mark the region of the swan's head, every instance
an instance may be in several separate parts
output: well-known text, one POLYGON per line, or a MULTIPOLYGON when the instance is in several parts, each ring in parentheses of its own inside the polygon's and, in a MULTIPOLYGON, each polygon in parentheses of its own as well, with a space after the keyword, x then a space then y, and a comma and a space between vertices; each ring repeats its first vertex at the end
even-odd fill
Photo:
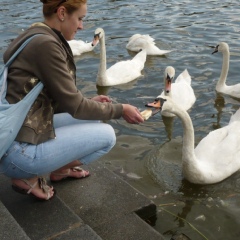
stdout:
POLYGON ((154 102, 146 104, 145 106, 148 107, 157 109, 153 112, 152 116, 153 115, 160 111, 160 109, 162 113, 164 112, 173 113, 174 111, 174 107, 175 105, 171 97, 167 96, 160 96, 162 97, 157 97, 154 101, 154 102))
POLYGON ((92 46, 96 46, 100 40, 104 35, 104 30, 102 28, 98 28, 95 30, 94 37, 94 38, 92 42, 92 46))
POLYGON ((165 70, 164 76, 164 80, 165 90, 164 88, 165 94, 167 93, 170 93, 171 89, 171 84, 174 78, 175 74, 175 70, 172 66, 168 66, 165 70))
POLYGON ((213 54, 219 52, 223 52, 221 53, 225 52, 228 52, 229 51, 229 47, 227 43, 223 42, 220 42, 215 48, 215 50, 211 53, 213 54))
POLYGON ((145 106, 150 108, 154 108, 158 110, 161 110, 163 106, 164 103, 168 97, 164 97, 166 96, 162 97, 158 97, 154 100, 155 101, 151 103, 147 103, 145 106))

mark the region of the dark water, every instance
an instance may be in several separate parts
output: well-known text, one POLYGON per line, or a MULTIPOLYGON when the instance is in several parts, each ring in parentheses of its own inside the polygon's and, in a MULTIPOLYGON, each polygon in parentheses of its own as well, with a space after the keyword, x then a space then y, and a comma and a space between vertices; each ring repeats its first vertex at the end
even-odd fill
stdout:
MULTIPOLYGON (((92 52, 76 58, 78 85, 84 94, 89 97, 99 93, 105 93, 112 97, 116 102, 131 103, 143 111, 145 103, 151 100, 161 92, 163 87, 163 73, 166 66, 170 65, 174 67, 178 76, 186 67, 192 77, 192 83, 197 99, 193 107, 189 112, 195 129, 195 139, 197 143, 212 130, 225 126, 228 122, 232 113, 239 107, 239 102, 216 94, 215 89, 216 82, 220 75, 222 61, 222 57, 220 53, 212 55, 213 49, 209 46, 215 46, 222 40, 229 44, 231 54, 228 81, 229 85, 239 83, 240 52, 239 47, 239 23, 240 9, 238 0, 221 1, 217 0, 191 0, 159 1, 152 0, 146 1, 140 0, 132 1, 108 0, 89 1, 88 8, 88 15, 85 21, 84 30, 79 32, 76 37, 86 41, 91 41, 95 28, 100 27, 104 28, 106 35, 107 61, 108 66, 120 60, 131 58, 135 54, 127 51, 125 47, 129 37, 136 33, 149 34, 156 40, 156 45, 162 49, 176 49, 166 56, 154 57, 148 57, 142 77, 128 84, 109 88, 96 89, 96 77, 99 61, 99 46, 92 52)), ((240 239, 240 182, 238 173, 226 180, 213 186, 200 186, 191 184, 181 178, 181 154, 182 126, 180 120, 176 118, 171 122, 168 118, 163 121, 160 114, 139 125, 130 125, 121 120, 108 122, 115 128, 117 136, 117 144, 111 152, 100 160, 108 167, 125 179, 133 186, 148 196, 159 206, 157 214, 151 220, 151 224, 168 239, 177 231, 186 235, 193 240, 208 239, 220 240, 233 239, 240 239), (159 159, 164 150, 166 154, 166 159, 175 157, 176 163, 167 167, 165 172, 160 172, 161 178, 157 178, 149 174, 149 161, 153 159, 159 159)), ((41 21, 41 3, 37 1, 2 0, 1 4, 0 47, 1 56, 10 42, 33 22, 41 21)))

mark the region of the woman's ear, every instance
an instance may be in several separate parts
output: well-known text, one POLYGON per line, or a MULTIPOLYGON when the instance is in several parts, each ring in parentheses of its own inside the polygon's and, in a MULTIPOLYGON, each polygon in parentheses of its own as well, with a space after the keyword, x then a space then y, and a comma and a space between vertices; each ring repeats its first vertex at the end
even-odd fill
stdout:
POLYGON ((66 10, 67 9, 63 6, 60 6, 57 10, 57 15, 60 21, 64 21, 66 10))

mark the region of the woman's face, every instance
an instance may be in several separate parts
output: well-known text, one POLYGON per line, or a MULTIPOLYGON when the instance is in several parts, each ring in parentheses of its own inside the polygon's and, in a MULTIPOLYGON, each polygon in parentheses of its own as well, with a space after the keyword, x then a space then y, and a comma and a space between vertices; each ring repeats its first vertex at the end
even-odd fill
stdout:
POLYGON ((75 35, 79 29, 83 30, 83 19, 86 15, 87 11, 87 4, 84 4, 80 7, 70 15, 66 13, 66 15, 62 24, 61 31, 64 37, 67 41, 74 39, 75 35))

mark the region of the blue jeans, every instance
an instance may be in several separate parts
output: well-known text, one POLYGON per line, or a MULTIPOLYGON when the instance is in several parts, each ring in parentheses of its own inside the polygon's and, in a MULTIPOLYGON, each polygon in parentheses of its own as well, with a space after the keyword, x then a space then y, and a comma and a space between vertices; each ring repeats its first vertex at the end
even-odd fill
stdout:
POLYGON ((0 173, 12 178, 31 178, 49 173, 75 160, 80 160, 82 164, 87 164, 99 158, 110 151, 116 142, 116 136, 113 128, 108 124, 102 123, 99 121, 88 121, 75 119, 66 113, 54 114, 54 125, 56 138, 37 145, 36 145, 14 141, 6 153, 0 161, 0 173))

